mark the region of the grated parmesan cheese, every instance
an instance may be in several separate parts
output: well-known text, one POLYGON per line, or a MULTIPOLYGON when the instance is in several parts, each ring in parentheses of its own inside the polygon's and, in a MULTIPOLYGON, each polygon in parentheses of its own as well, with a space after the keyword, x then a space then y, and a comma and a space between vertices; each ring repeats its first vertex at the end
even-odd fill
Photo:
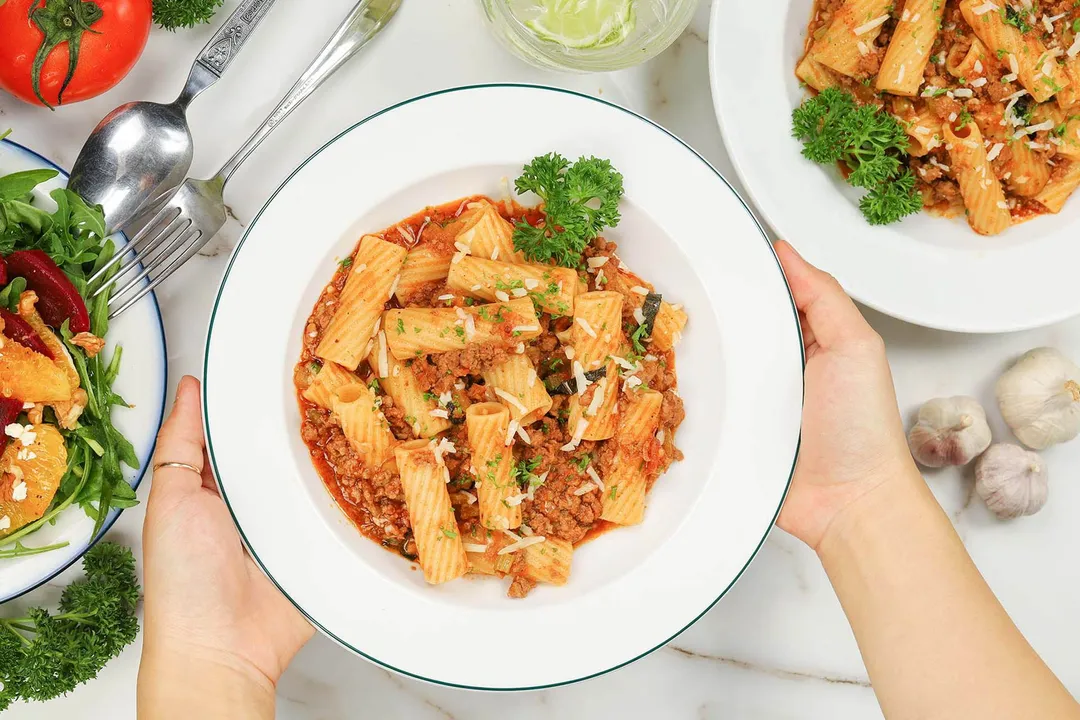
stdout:
POLYGON ((495 390, 495 394, 519 410, 522 414, 526 414, 530 410, 511 393, 500 388, 495 390))
POLYGON ((585 318, 577 315, 574 320, 582 329, 586 334, 595 339, 597 339, 598 335, 585 318))
POLYGON ((513 544, 505 547, 498 551, 498 555, 506 555, 546 541, 545 536, 535 535, 535 536, 524 538, 513 544))
POLYGON ((880 27, 889 19, 889 15, 885 14, 855 28, 853 32, 857 37, 868 33, 880 27))

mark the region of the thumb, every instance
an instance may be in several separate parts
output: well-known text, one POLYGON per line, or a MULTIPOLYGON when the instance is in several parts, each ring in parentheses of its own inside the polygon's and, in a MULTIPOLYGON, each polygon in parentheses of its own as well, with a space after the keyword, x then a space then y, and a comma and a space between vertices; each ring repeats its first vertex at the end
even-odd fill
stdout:
POLYGON ((847 343, 865 340, 874 336, 874 332, 856 306, 833 277, 806 262, 787 241, 779 240, 775 245, 775 250, 782 266, 798 310, 802 313, 818 345, 827 350, 847 343))
POLYGON ((195 490, 203 485, 204 466, 205 462, 203 427, 199 394, 200 385, 197 379, 186 375, 180 381, 174 406, 159 432, 154 461, 154 488, 175 488, 181 491, 195 490), (166 463, 176 463, 190 466, 196 470, 175 466, 158 467, 166 463))

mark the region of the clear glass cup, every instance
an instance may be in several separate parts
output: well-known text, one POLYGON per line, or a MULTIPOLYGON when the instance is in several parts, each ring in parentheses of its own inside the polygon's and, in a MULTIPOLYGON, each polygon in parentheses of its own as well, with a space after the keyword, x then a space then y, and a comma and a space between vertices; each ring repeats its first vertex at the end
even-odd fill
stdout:
POLYGON ((634 66, 654 57, 671 45, 683 32, 691 20, 699 0, 629 0, 633 5, 634 27, 625 38, 613 43, 604 43, 588 48, 574 48, 542 38, 527 26, 526 22, 537 14, 538 0, 479 0, 485 15, 497 37, 513 52, 532 64, 541 68, 575 72, 607 72, 634 66))

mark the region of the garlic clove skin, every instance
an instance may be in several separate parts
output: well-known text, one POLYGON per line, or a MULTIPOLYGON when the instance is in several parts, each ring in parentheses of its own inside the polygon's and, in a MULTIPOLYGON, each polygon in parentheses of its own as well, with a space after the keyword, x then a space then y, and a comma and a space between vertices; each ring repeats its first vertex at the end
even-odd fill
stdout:
POLYGON ((1080 368, 1055 348, 1035 348, 1024 355, 1000 377, 996 385, 996 396, 1003 417, 1018 439, 1027 447, 1039 450, 1074 439, 1080 432, 1080 368))
POLYGON ((947 398, 936 398, 927 402, 920 408, 917 419, 908 434, 908 444, 913 457, 920 464, 928 467, 959 466, 968 464, 987 449, 991 442, 991 431, 987 423, 985 412, 977 400, 966 395, 947 398))
POLYGON ((1000 443, 992 446, 980 457, 975 467, 976 491, 993 513, 1000 519, 1009 519, 1038 512, 1046 503, 1048 496, 1048 473, 1045 463, 1038 455, 1017 445, 1000 443))

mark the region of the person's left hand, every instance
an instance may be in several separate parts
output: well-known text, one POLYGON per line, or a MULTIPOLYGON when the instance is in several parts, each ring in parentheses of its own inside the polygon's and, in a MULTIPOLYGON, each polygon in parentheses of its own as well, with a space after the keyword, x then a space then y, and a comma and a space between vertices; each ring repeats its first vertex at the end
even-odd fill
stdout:
POLYGON ((231 515, 216 489, 205 453, 198 381, 186 376, 179 385, 175 406, 160 432, 155 457, 155 468, 164 463, 183 463, 195 469, 173 466, 155 470, 143 535, 145 562, 145 620, 144 665, 159 657, 169 658, 163 664, 174 663, 178 658, 224 666, 263 686, 275 684, 293 657, 312 635, 314 630, 246 554, 231 515))

